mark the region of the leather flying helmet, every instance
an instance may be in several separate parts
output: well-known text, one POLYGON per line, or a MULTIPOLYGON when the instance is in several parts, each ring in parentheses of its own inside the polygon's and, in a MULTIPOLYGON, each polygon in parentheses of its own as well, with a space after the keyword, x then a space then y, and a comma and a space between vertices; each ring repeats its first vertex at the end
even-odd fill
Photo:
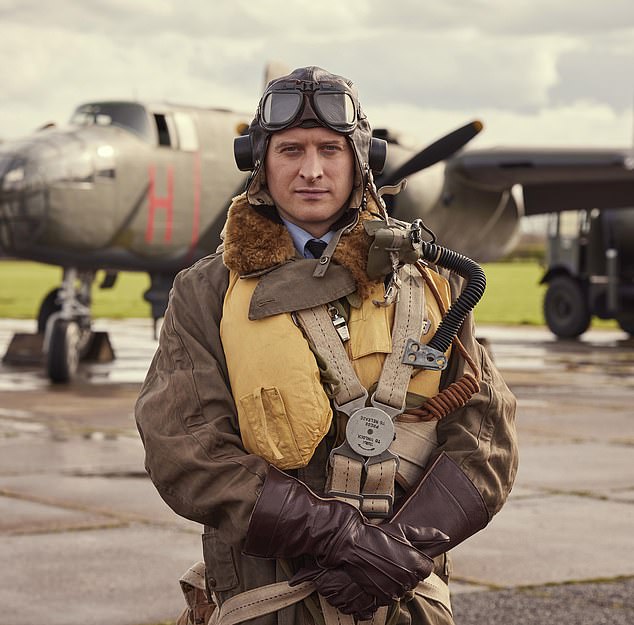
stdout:
POLYGON ((358 100, 357 90, 352 81, 318 67, 311 66, 297 69, 287 75, 269 82, 260 101, 254 118, 249 127, 248 134, 234 139, 234 155, 238 168, 243 171, 254 171, 247 184, 247 195, 251 191, 258 193, 260 185, 254 182, 261 178, 260 173, 271 133, 293 127, 309 127, 323 126, 347 137, 354 153, 359 177, 360 188, 365 189, 372 175, 380 173, 385 163, 387 148, 386 141, 372 137, 372 131, 358 100))

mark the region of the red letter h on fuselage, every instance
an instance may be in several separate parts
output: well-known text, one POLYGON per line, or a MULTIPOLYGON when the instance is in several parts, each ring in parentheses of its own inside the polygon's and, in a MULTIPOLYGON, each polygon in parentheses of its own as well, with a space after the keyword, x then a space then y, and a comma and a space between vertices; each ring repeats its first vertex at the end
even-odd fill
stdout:
POLYGON ((164 238, 165 243, 171 241, 173 216, 173 193, 174 189, 173 170, 173 166, 167 165, 167 195, 162 197, 156 196, 156 168, 153 164, 149 166, 148 217, 145 238, 145 242, 152 242, 154 235, 154 223, 155 211, 158 209, 165 209, 166 215, 164 238))

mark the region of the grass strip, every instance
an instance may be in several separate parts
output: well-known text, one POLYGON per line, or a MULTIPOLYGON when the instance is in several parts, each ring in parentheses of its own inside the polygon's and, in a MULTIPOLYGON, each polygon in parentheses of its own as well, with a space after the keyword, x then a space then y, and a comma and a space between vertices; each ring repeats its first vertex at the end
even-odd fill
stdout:
MULTIPOLYGON (((513 262, 486 263, 483 267, 487 277, 487 289, 475 312, 476 323, 484 324, 525 325, 544 325, 542 306, 545 286, 539 284, 544 269, 533 259, 513 262)), ((43 297, 52 289, 58 286, 61 280, 61 268, 27 261, 1 260, 0 265, 0 318, 35 318, 43 297)), ((99 289, 98 285, 103 277, 103 272, 98 272, 93 289, 93 318, 150 318, 150 307, 143 299, 143 292, 149 288, 149 277, 146 273, 120 272, 114 288, 105 290, 99 289)), ((594 319, 593 327, 617 328, 616 322, 594 319)))

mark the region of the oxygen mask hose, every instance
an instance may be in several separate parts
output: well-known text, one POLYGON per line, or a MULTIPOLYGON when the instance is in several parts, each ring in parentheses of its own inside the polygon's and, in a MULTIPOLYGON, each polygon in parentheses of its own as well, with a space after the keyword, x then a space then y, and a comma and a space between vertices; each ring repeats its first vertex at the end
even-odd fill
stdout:
POLYGON ((437 331, 428 344, 429 347, 444 353, 449 349, 468 313, 472 311, 483 296, 486 286, 486 276, 481 267, 473 260, 452 250, 445 248, 434 243, 422 242, 422 259, 454 272, 467 280, 467 285, 457 299, 451 306, 439 325, 437 331))
MULTIPOLYGON (((421 259, 454 272, 464 278, 467 283, 463 291, 449 309, 439 325, 435 334, 423 350, 419 342, 409 339, 402 363, 430 369, 443 370, 447 365, 446 352, 450 347, 467 315, 471 312, 483 296, 486 286, 486 278, 483 270, 475 261, 450 249, 437 245, 434 233, 419 218, 410 224, 387 217, 383 219, 365 221, 363 225, 366 232, 373 240, 368 253, 367 272, 371 279, 388 276, 394 281, 394 275, 398 264, 416 264, 421 259), (431 240, 423 240, 423 232, 430 236, 431 240)), ((391 302, 387 295, 390 286, 386 285, 386 301, 391 302)))

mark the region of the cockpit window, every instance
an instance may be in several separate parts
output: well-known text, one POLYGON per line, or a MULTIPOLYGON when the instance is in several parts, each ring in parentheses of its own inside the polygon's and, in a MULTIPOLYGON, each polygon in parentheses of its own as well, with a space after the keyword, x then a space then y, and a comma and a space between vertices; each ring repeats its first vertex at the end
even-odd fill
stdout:
POLYGON ((112 125, 121 127, 131 131, 149 143, 153 143, 155 140, 146 109, 142 105, 134 103, 118 103, 92 103, 83 105, 77 108, 70 120, 70 124, 81 126, 94 125, 107 126, 112 125))

